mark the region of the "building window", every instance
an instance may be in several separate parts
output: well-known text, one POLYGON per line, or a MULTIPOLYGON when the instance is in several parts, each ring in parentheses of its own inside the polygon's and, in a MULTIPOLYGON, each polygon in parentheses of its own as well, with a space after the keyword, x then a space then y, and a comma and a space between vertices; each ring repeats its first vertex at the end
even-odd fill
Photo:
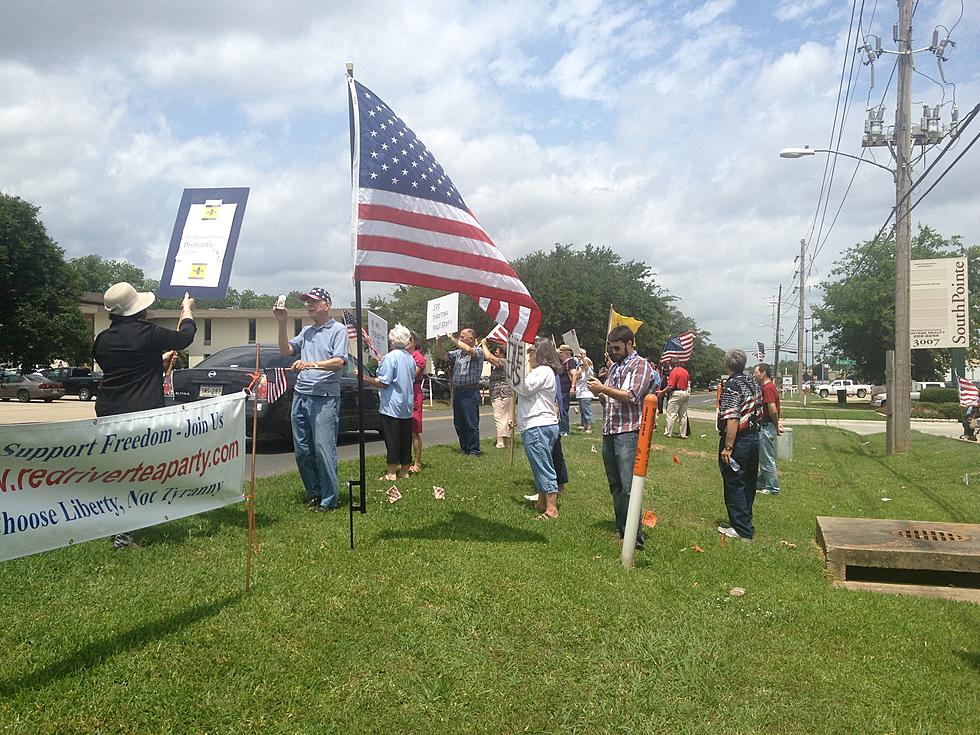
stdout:
POLYGON ((256 340, 256 319, 252 318, 248 320, 248 344, 254 344, 256 340))
POLYGON ((204 320, 204 345, 210 345, 212 338, 212 321, 209 317, 204 320))
POLYGON ((294 334, 297 335, 302 331, 303 327, 303 320, 300 318, 295 318, 294 321, 294 334))

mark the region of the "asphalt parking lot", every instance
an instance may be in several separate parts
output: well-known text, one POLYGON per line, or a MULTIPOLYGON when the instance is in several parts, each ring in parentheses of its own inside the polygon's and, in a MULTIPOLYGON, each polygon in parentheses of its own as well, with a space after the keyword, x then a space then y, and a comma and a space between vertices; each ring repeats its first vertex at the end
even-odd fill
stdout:
POLYGON ((95 400, 87 401, 80 401, 77 396, 65 396, 50 403, 46 403, 40 400, 35 400, 28 403, 22 403, 16 400, 6 401, 0 401, 0 424, 33 423, 77 420, 95 418, 95 400))

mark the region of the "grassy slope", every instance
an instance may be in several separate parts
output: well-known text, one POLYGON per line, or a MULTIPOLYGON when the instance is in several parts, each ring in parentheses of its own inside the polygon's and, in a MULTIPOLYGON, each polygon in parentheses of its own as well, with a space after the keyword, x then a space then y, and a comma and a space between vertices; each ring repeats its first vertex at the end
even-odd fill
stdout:
MULTIPOLYGON (((714 438, 706 423, 695 422, 694 439, 655 451, 646 502, 660 517, 633 572, 620 568, 600 456, 578 435, 565 444, 573 479, 558 523, 536 523, 519 498, 530 489, 530 473, 520 455, 513 471, 493 448, 480 460, 463 458, 449 448, 427 449, 429 468, 421 479, 398 483, 405 499, 389 506, 379 482, 370 483, 370 514, 357 518, 358 548, 347 549, 346 514, 316 515, 302 510, 296 474, 258 483, 260 554, 254 590, 242 595, 243 538, 241 505, 145 531, 146 549, 116 553, 103 541, 0 564, 0 651, 0 732, 32 733, 417 732, 641 732, 774 733, 977 732, 980 688, 980 608, 961 603, 845 592, 829 588, 813 538, 816 514, 977 522, 978 492, 958 479, 976 466, 976 447, 916 434, 912 456, 884 457, 882 435, 866 439, 832 429, 796 427, 796 462, 782 464, 784 494, 757 499, 757 541, 720 546, 715 521, 724 515, 714 438), (431 484, 446 486, 446 501, 433 500, 431 484), (748 590, 740 599, 727 595, 733 585, 748 590)), ((369 459, 369 477, 378 476, 381 458, 369 459)))

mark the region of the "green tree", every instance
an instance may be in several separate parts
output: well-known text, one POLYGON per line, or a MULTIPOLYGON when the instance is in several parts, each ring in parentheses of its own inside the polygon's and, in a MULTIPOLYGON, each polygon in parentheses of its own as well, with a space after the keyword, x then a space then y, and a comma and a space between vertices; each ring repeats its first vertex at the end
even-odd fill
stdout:
POLYGON ((91 254, 72 259, 68 263, 69 271, 75 275, 82 290, 102 294, 112 285, 119 282, 128 282, 140 291, 149 290, 143 270, 137 266, 126 261, 111 259, 104 259, 96 254, 91 254))
POLYGON ((73 362, 89 359, 90 333, 79 308, 81 291, 74 275, 64 260, 64 253, 47 234, 43 224, 38 217, 38 208, 17 197, 0 193, 0 360, 22 365, 25 369, 37 365, 49 365, 58 358, 73 362))
MULTIPOLYGON (((824 292, 823 304, 813 309, 817 329, 827 335, 828 349, 838 356, 856 360, 853 374, 877 383, 884 383, 885 352, 894 347, 895 289, 894 238, 882 241, 867 241, 851 246, 836 262, 828 279, 820 285, 824 292)), ((952 257, 965 255, 969 257, 971 345, 970 357, 976 357, 978 319, 980 312, 980 251, 977 247, 965 248, 961 236, 945 237, 930 227, 920 226, 912 241, 911 250, 913 259, 952 257)), ((912 377, 916 380, 933 380, 940 376, 949 365, 948 350, 912 350, 912 377)))

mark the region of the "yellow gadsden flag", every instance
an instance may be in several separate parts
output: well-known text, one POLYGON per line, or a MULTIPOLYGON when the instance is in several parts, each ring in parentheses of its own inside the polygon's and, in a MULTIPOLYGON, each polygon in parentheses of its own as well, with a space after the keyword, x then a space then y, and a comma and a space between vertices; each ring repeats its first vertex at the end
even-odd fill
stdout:
POLYGON ((643 321, 619 314, 611 305, 609 319, 607 334, 615 327, 622 325, 630 328, 635 334, 642 325, 643 321))

